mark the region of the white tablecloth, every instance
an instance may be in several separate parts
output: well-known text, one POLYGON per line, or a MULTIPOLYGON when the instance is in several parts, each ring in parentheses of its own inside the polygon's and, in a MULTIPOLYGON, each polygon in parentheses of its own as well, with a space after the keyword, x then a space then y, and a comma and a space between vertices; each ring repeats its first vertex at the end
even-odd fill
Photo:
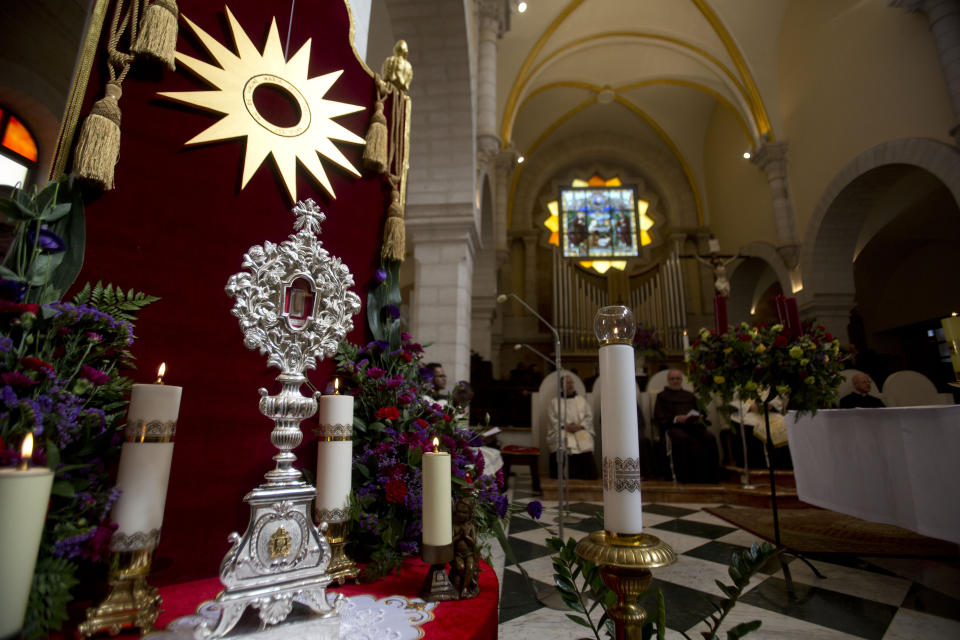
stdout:
POLYGON ((897 525, 929 536, 960 543, 960 406, 927 406, 902 408, 823 410, 812 416, 806 415, 796 421, 792 411, 786 419, 799 499, 805 502, 871 521, 897 525))

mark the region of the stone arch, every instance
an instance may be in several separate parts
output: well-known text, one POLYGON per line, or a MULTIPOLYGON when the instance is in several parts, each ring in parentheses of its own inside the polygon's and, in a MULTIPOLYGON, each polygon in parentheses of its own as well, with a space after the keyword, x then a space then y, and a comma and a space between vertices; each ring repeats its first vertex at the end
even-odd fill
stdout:
POLYGON ((949 191, 955 202, 960 203, 960 149, 931 139, 912 138, 888 141, 872 148, 848 163, 832 180, 817 203, 806 233, 800 259, 803 287, 798 296, 805 316, 815 316, 835 334, 844 336, 848 317, 854 303, 855 289, 853 263, 858 248, 870 240, 861 236, 868 213, 886 195, 889 182, 910 168, 923 170, 939 180, 949 191))
POLYGON ((692 229, 698 227, 694 193, 677 160, 665 151, 639 139, 612 134, 573 136, 543 149, 527 160, 513 202, 511 230, 520 231, 533 228, 536 222, 532 215, 537 205, 538 194, 554 175, 575 164, 581 165, 596 161, 606 164, 620 164, 632 174, 640 176, 662 197, 661 206, 671 228, 692 229))

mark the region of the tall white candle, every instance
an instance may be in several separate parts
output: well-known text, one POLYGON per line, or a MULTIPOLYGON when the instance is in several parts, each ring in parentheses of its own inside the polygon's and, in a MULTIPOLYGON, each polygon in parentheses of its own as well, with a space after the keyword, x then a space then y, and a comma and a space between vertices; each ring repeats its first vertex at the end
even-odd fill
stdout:
MULTIPOLYGON (((54 475, 52 470, 44 468, 0 469, 0 515, 0 572, 0 638, 12 637, 22 628, 46 515, 54 475)), ((30 451, 24 457, 29 459, 30 451)))
POLYGON ((174 445, 173 440, 176 428, 182 391, 182 387, 162 384, 162 367, 157 384, 133 384, 127 420, 126 441, 122 447, 117 484, 121 494, 110 516, 119 525, 110 544, 114 550, 153 549, 159 541, 174 445))
POLYGON ((687 331, 685 329, 682 336, 682 343, 684 354, 684 360, 689 361, 690 356, 689 352, 690 344, 687 331))
POLYGON ((604 506, 604 528, 609 532, 628 535, 642 533, 642 502, 640 482, 639 445, 633 350, 632 346, 621 344, 602 345, 599 351, 600 373, 603 384, 601 397, 604 506))
POLYGON ((434 451, 425 453, 422 458, 422 469, 423 473, 422 516, 423 523, 422 534, 423 544, 438 547, 452 544, 453 533, 452 528, 451 460, 450 453, 437 451, 436 440, 434 451))
POLYGON ((334 522, 345 522, 348 518, 347 510, 352 483, 352 434, 354 398, 348 395, 325 395, 318 399, 317 419, 320 430, 318 445, 318 455, 316 483, 315 515, 319 521, 334 522))

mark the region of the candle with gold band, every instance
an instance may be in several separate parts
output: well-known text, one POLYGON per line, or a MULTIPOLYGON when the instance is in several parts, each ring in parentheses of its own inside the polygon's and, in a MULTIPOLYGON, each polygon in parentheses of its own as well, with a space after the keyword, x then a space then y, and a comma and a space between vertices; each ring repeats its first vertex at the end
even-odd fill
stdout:
POLYGON ((441 547, 452 544, 452 505, 451 482, 451 457, 449 453, 439 451, 439 440, 434 438, 434 451, 424 453, 422 459, 422 540, 424 546, 441 547))
POLYGON ((156 547, 159 540, 174 445, 174 439, 182 391, 182 387, 162 384, 166 366, 161 364, 156 384, 133 384, 127 420, 126 441, 122 447, 117 483, 121 493, 111 515, 118 526, 111 543, 113 551, 129 551, 156 547))
POLYGON ((331 395, 325 395, 318 398, 317 411, 317 421, 319 425, 318 458, 317 466, 315 511, 318 521, 325 521, 329 523, 344 522, 348 519, 347 511, 351 486, 352 462, 352 441, 354 400, 352 396, 339 394, 339 380, 335 380, 335 392, 331 395))
POLYGON ((25 437, 21 451, 21 464, 16 468, 0 469, 0 518, 0 565, 3 577, 0 581, 0 638, 14 637, 23 625, 33 575, 38 554, 54 475, 52 469, 29 467, 33 446, 33 435, 28 433, 25 437))
POLYGON ((604 498, 604 527, 607 532, 624 535, 633 535, 642 533, 641 470, 639 460, 639 438, 636 403, 634 359, 632 341, 637 328, 632 313, 625 306, 608 306, 599 309, 594 322, 595 334, 600 344, 599 355, 599 371, 603 384, 601 399, 602 427, 601 431, 603 458, 602 467, 604 498))
MULTIPOLYGON (((950 317, 942 318, 941 323, 944 330, 945 338, 948 347, 953 369, 956 377, 957 382, 960 382, 960 316, 953 312, 950 317)), ((954 383, 950 383, 954 386, 960 386, 960 384, 954 383)))

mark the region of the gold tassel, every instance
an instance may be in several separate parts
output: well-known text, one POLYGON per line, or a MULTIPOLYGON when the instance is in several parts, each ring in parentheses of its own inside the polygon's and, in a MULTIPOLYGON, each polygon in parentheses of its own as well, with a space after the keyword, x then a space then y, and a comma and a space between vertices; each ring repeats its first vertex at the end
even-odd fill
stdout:
POLYGON ((392 201, 388 209, 388 215, 385 225, 382 257, 386 260, 398 262, 403 262, 405 257, 405 228, 403 216, 403 211, 398 192, 395 187, 392 193, 392 201))
POLYGON ((175 69, 174 54, 178 32, 177 20, 178 16, 178 8, 175 0, 154 0, 147 9, 141 23, 139 36, 131 48, 131 52, 139 56, 144 56, 157 59, 164 64, 171 70, 175 69))
POLYGON ((121 114, 118 101, 121 96, 121 88, 118 82, 109 82, 106 86, 106 96, 95 103, 84 123, 75 150, 73 169, 77 176, 95 183, 105 190, 114 189, 114 169, 118 159, 120 144, 120 130, 121 114))
POLYGON ((366 142, 363 155, 364 167, 377 173, 385 173, 387 166, 387 132, 386 121, 383 111, 383 101, 378 99, 375 105, 375 111, 370 123, 366 136, 366 142))

